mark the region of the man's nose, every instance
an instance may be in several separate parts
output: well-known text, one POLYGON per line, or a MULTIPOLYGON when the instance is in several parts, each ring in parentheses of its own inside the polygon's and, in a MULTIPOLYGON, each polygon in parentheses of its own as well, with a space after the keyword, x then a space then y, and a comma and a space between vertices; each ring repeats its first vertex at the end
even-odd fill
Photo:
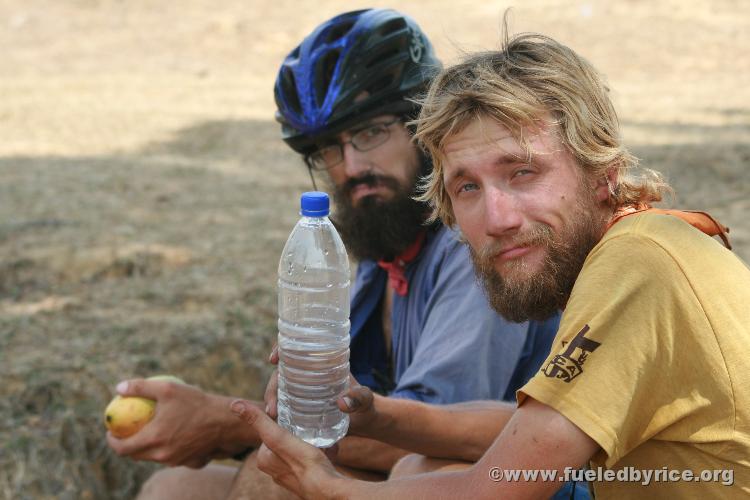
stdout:
POLYGON ((342 147, 343 163, 346 175, 350 178, 356 178, 365 174, 371 170, 371 166, 366 154, 356 150, 351 143, 345 143, 342 147))
POLYGON ((523 219, 520 208, 520 203, 517 197, 503 189, 494 187, 491 187, 486 190, 486 194, 484 198, 485 206, 485 231, 487 235, 495 237, 505 236, 516 231, 521 227, 523 219))

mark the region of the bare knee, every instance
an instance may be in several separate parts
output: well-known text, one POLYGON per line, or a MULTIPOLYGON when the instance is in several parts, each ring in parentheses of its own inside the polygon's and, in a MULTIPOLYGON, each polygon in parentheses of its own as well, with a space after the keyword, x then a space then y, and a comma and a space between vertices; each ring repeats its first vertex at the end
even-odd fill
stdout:
POLYGON ((279 500, 290 500, 297 499, 296 495, 292 494, 275 483, 272 478, 261 471, 257 467, 257 450, 248 456, 237 474, 231 487, 231 490, 227 498, 229 500, 241 499, 246 500, 250 499, 279 500))
POLYGON ((461 461, 427 457, 417 454, 410 454, 401 458, 394 466, 391 470, 389 479, 397 478, 438 471, 449 471, 466 469, 473 464, 461 461))
POLYGON ((136 500, 163 500, 170 499, 195 500, 224 499, 231 486, 232 481, 237 469, 232 467, 217 465, 210 465, 199 470, 182 467, 166 468, 158 471, 154 474, 144 483, 136 500))
POLYGON ((174 490, 172 489, 175 484, 179 483, 179 473, 175 473, 178 469, 162 469, 153 474, 143 485, 136 500, 151 500, 168 498, 169 492, 174 490))
POLYGON ((398 460, 391 470, 389 478, 396 478, 419 474, 425 472, 425 463, 427 459, 425 456, 417 454, 408 454, 398 460))

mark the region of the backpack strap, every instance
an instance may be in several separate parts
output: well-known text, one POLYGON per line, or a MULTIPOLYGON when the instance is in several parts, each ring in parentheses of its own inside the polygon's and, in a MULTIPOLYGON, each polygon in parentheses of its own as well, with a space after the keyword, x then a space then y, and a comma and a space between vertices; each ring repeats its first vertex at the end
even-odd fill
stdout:
POLYGON ((732 248, 728 237, 729 229, 706 212, 698 211, 663 209, 653 208, 645 204, 638 205, 629 205, 621 208, 616 211, 607 226, 607 230, 624 217, 638 213, 648 212, 652 213, 675 216, 681 219, 709 236, 719 236, 726 247, 731 250, 732 248))

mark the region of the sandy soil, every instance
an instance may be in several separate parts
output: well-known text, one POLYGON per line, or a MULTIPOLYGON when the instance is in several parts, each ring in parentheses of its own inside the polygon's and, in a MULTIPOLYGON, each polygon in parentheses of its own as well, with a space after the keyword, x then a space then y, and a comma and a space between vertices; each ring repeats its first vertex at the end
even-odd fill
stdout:
MULTIPOLYGON (((275 266, 284 241, 296 218, 295 199, 310 183, 298 160, 279 140, 271 91, 276 69, 284 54, 320 21, 364 2, 323 1, 305 4, 284 0, 148 2, 143 0, 0 0, 0 333, 0 498, 130 498, 153 467, 116 458, 104 447, 101 414, 116 381, 124 377, 170 372, 212 391, 258 398, 268 370, 263 361, 275 332, 275 266)), ((512 31, 537 31, 552 35, 585 55, 607 75, 621 116, 626 140, 645 165, 665 172, 677 190, 676 206, 708 210, 731 227, 737 254, 750 261, 750 173, 750 6, 746 1, 646 0, 593 1, 529 0, 514 8, 512 31)), ((502 13, 509 2, 430 1, 399 4, 422 25, 447 63, 463 52, 496 47, 502 13)))

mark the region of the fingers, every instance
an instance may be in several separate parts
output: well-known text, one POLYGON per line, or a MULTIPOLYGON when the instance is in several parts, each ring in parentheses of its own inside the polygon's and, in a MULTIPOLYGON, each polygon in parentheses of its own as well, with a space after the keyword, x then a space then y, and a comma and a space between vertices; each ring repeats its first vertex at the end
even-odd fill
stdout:
POLYGON ((298 439, 275 423, 262 411, 246 401, 234 400, 230 405, 231 411, 242 420, 253 427, 263 442, 258 452, 257 459, 258 468, 273 478, 274 482, 303 498, 325 498, 324 489, 317 488, 316 485, 330 485, 330 478, 336 477, 335 469, 320 450, 298 439))
POLYGON ((109 446, 117 455, 130 457, 134 459, 138 459, 139 454, 153 446, 149 443, 144 441, 141 435, 136 435, 126 438, 118 438, 112 435, 111 432, 107 432, 106 439, 109 446))
POLYGON ((264 444, 260 448, 257 455, 257 465, 258 469, 271 477, 275 483, 290 491, 300 498, 304 496, 299 483, 291 467, 264 444))
POLYGON ((323 449, 323 451, 326 456, 331 462, 335 462, 338 454, 339 447, 338 443, 335 443, 334 445, 328 448, 323 449))
POLYGON ((211 461, 212 457, 204 458, 190 460, 178 465, 181 465, 193 469, 200 469, 204 467, 211 461))
POLYGON ((268 359, 269 363, 276 365, 278 364, 279 360, 279 351, 278 344, 274 344, 274 345, 268 359))
POLYGON ((108 433, 107 438, 108 445, 119 455, 126 456, 136 460, 149 460, 167 464, 175 458, 175 450, 165 446, 169 438, 175 434, 174 430, 191 414, 188 403, 197 401, 204 394, 194 387, 167 381, 138 379, 130 379, 118 384, 117 389, 120 395, 128 397, 142 397, 157 401, 154 415, 137 433, 125 438, 118 438, 108 433))
POLYGON ((108 431, 106 437, 109 447, 117 454, 121 456, 127 456, 136 460, 150 460, 160 462, 166 462, 169 457, 159 455, 163 442, 158 435, 153 433, 148 425, 134 435, 126 438, 117 438, 108 431))
POLYGON ((201 468, 214 458, 214 454, 208 453, 202 448, 197 450, 189 446, 194 443, 181 440, 170 443, 164 437, 165 433, 163 429, 158 427, 154 429, 147 426, 136 434, 127 438, 120 439, 113 436, 108 432, 106 438, 109 446, 118 456, 126 456, 132 460, 156 462, 170 466, 177 466, 182 465, 192 468, 201 468))
POLYGON ((109 446, 116 454, 121 456, 125 455, 125 450, 123 450, 121 444, 122 440, 115 437, 108 431, 106 434, 106 440, 109 446))
POLYGON ((337 404, 340 410, 346 413, 362 413, 370 410, 373 405, 373 393, 369 388, 359 385, 351 386, 343 397, 338 399, 337 404))
POLYGON ((278 374, 278 370, 274 370, 264 393, 264 401, 266 405, 265 411, 271 418, 275 419, 278 417, 277 408, 278 374))
POLYGON ((190 467, 200 467, 215 454, 232 445, 223 438, 224 425, 232 426, 232 420, 227 421, 226 407, 228 399, 204 393, 196 387, 163 381, 136 380, 129 382, 131 392, 139 395, 146 394, 158 401, 153 418, 135 434, 126 438, 118 439, 110 434, 106 437, 107 443, 116 454, 136 460, 146 460, 171 465, 186 465, 190 467))
POLYGON ((246 401, 242 400, 234 400, 230 405, 230 410, 243 421, 254 428, 265 445, 283 460, 288 463, 298 462, 306 457, 316 456, 319 452, 316 448, 296 438, 286 430, 279 426, 267 415, 263 411, 246 401))
POLYGON ((276 448, 276 443, 283 443, 283 434, 287 432, 271 420, 265 413, 248 402, 243 400, 235 400, 230 403, 230 410, 239 418, 247 424, 254 428, 263 442, 270 442, 270 448, 276 448))
POLYGON ((124 396, 136 396, 154 400, 158 400, 164 397, 166 389, 176 384, 168 381, 154 381, 142 379, 133 379, 122 381, 116 385, 116 389, 119 395, 124 396))
POLYGON ((257 458, 258 467, 263 471, 272 476, 271 472, 279 469, 283 467, 283 462, 271 451, 268 448, 265 444, 261 444, 261 447, 258 449, 257 458))
MULTIPOLYGON (((264 401, 266 404, 265 411, 271 418, 275 419, 278 417, 277 408, 278 373, 278 370, 274 370, 273 374, 272 374, 264 394, 264 401)), ((279 363, 279 350, 277 342, 273 347, 268 359, 269 363, 276 365, 279 363)))

